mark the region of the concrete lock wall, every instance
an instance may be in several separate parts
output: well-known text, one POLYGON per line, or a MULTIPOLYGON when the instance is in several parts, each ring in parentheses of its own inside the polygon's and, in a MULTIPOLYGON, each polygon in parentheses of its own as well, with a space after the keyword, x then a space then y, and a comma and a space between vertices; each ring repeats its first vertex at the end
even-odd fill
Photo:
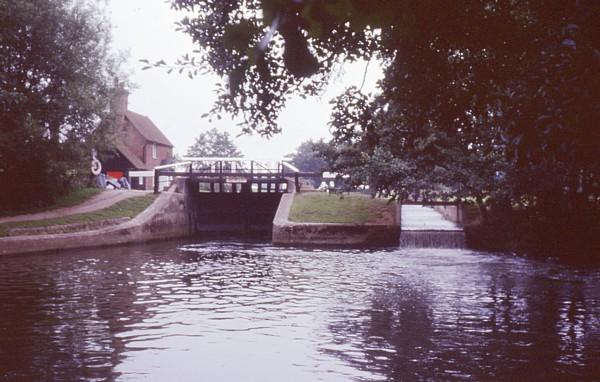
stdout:
POLYGON ((324 223, 297 223, 289 221, 288 217, 293 200, 293 194, 285 194, 282 198, 273 225, 272 240, 274 244, 293 245, 330 245, 353 246, 369 245, 386 246, 397 246, 399 242, 400 231, 399 222, 399 211, 397 211, 396 224, 391 225, 377 224, 346 224, 324 223))
POLYGON ((462 205, 457 206, 455 205, 444 205, 442 206, 433 206, 433 209, 438 212, 441 213, 444 218, 462 227, 463 221, 463 210, 462 205))

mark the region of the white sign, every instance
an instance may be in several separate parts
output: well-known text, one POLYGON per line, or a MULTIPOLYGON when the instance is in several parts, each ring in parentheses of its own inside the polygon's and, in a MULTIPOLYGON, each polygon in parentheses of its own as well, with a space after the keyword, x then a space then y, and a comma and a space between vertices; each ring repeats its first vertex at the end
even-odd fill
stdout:
POLYGON ((243 177, 226 177, 225 181, 228 183, 246 183, 247 181, 247 179, 243 177))

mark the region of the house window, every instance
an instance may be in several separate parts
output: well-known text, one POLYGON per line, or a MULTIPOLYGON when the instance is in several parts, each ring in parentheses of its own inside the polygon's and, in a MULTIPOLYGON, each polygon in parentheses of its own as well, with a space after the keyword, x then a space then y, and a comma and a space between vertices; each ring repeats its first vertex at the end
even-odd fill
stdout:
POLYGON ((157 159, 157 148, 156 143, 153 143, 152 146, 152 157, 153 159, 157 159))

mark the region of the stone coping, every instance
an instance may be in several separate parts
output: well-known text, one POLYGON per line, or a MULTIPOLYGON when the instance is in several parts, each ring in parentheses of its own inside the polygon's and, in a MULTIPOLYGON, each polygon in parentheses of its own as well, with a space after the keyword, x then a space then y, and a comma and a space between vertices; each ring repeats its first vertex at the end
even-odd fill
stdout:
POLYGON ((86 223, 77 223, 46 226, 42 227, 20 228, 13 228, 9 229, 9 236, 37 235, 48 234, 53 234, 73 232, 88 230, 96 230, 104 227, 118 225, 131 219, 128 217, 120 217, 118 218, 114 218, 98 221, 86 223))

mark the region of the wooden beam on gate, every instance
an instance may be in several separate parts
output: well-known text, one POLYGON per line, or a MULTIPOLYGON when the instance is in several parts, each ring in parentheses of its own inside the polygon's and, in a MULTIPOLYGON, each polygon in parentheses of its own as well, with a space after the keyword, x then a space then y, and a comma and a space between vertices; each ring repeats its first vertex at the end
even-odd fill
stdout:
MULTIPOLYGON (((166 171, 162 170, 161 173, 162 176, 173 176, 190 177, 191 174, 194 177, 219 177, 221 173, 217 172, 203 171, 199 171, 191 173, 188 171, 166 171)), ((247 172, 243 172, 240 171, 236 172, 229 172, 222 174, 224 175, 234 177, 240 177, 249 178, 253 177, 247 172)))
POLYGON ((316 172, 297 172, 298 176, 300 177, 307 178, 311 178, 318 177, 318 178, 322 177, 322 173, 316 172))

